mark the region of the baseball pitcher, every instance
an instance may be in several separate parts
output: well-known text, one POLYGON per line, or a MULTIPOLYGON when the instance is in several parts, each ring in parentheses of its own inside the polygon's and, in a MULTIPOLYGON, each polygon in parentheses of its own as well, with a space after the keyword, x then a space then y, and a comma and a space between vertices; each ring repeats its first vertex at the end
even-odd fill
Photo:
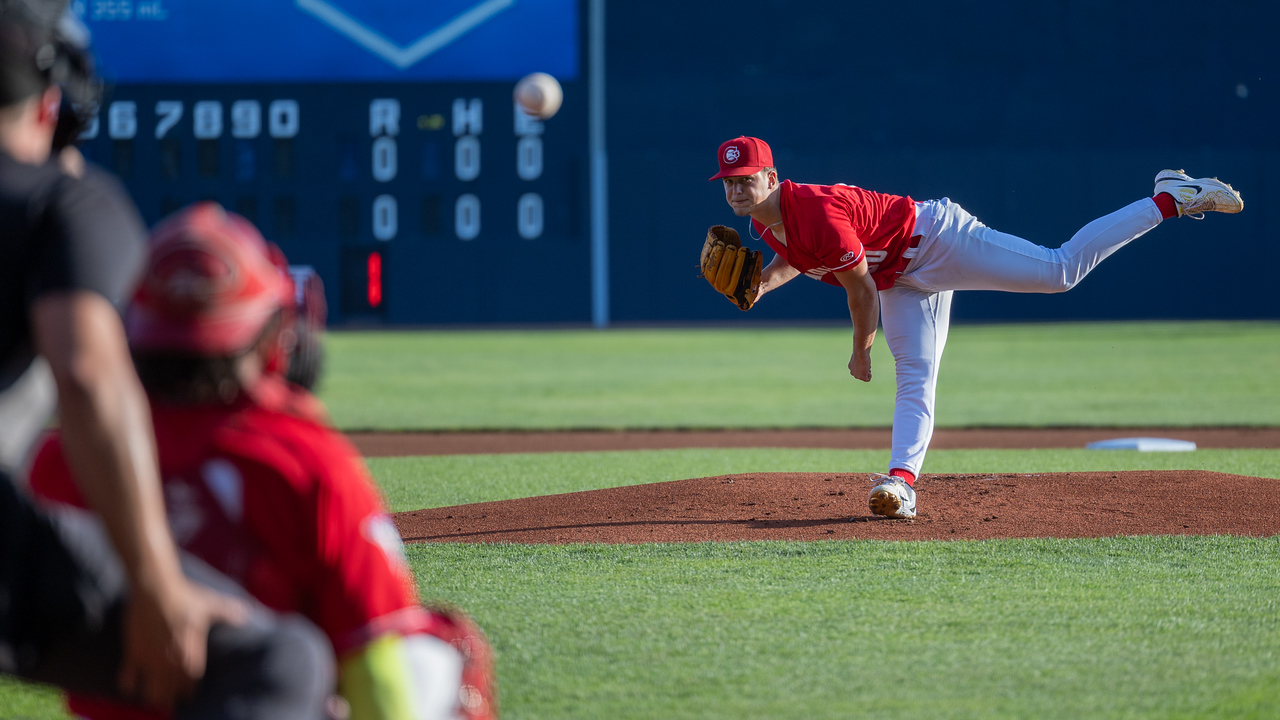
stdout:
POLYGON ((736 215, 751 217, 751 227, 776 254, 763 268, 759 252, 744 249, 736 232, 721 225, 711 228, 702 248, 701 267, 710 284, 745 311, 768 293, 801 274, 845 289, 853 327, 853 349, 848 367, 852 376, 867 383, 871 378, 871 349, 879 320, 895 361, 897 385, 889 474, 873 474, 868 506, 873 514, 896 518, 916 517, 915 485, 933 432, 935 396, 939 366, 946 340, 953 292, 960 290, 993 290, 1027 293, 1056 293, 1070 290, 1104 259, 1167 219, 1186 216, 1202 219, 1205 212, 1239 213, 1244 207, 1240 194, 1216 178, 1192 178, 1181 171, 1165 170, 1156 175, 1153 194, 1087 224, 1058 249, 1049 249, 987 227, 948 198, 923 202, 846 185, 808 185, 780 179, 767 143, 757 138, 743 136, 724 142, 718 150, 719 171, 709 179, 722 180, 726 200, 736 215))

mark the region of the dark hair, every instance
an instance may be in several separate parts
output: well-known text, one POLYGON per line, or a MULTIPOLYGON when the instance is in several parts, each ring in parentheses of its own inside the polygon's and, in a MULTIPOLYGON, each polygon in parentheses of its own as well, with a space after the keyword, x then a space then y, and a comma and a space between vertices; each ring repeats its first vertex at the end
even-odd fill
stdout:
POLYGON ((266 324, 253 343, 247 348, 232 356, 209 356, 183 352, 133 350, 133 361, 143 386, 149 396, 165 404, 180 405, 229 405, 237 401, 245 390, 236 372, 238 364, 243 357, 258 350, 264 342, 273 341, 281 322, 281 315, 278 311, 266 324))
POLYGON ((41 70, 37 56, 43 46, 34 29, 0 7, 0 107, 8 107, 27 100, 41 93, 48 87, 50 80, 47 74, 41 70))
POLYGON ((83 128, 96 116, 102 92, 102 83, 95 73, 93 60, 89 50, 89 31, 68 8, 66 0, 0 0, 0 108, 15 105, 42 93, 51 85, 58 85, 63 91, 63 105, 55 132, 54 149, 59 149, 75 141, 83 128))
POLYGON ((148 395, 165 404, 190 405, 231 404, 239 397, 242 389, 234 368, 242 355, 230 357, 213 357, 187 354, 148 352, 134 352, 133 360, 142 384, 148 395))

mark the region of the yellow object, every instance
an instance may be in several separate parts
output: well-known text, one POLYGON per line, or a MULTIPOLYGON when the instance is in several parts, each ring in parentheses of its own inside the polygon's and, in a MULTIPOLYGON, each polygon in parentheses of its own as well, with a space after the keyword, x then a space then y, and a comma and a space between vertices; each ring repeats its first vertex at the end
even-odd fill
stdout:
POLYGON ((350 720, 414 720, 414 699, 408 663, 401 636, 392 634, 377 638, 344 658, 341 662, 338 691, 351 707, 350 720))

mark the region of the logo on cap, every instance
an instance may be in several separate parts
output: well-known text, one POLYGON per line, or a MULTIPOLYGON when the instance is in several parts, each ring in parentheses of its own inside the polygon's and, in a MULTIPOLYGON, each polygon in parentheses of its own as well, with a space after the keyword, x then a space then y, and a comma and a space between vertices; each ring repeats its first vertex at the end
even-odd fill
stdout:
POLYGON ((740 158, 740 152, 737 146, 730 146, 725 151, 725 161, 728 163, 734 163, 740 158))

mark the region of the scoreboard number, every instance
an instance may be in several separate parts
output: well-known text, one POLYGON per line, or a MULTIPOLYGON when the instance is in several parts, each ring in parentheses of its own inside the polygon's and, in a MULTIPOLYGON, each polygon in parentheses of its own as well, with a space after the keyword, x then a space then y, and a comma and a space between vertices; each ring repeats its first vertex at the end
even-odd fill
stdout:
POLYGON ((297 100, 274 100, 269 106, 268 115, 269 119, 268 128, 270 136, 277 139, 288 139, 296 137, 300 128, 300 110, 297 100))
POLYGON ((455 146, 455 174, 458 179, 464 181, 473 181, 479 177, 481 169, 480 143, 479 138, 473 135, 467 135, 457 139, 455 146))
POLYGON ((481 220, 480 216, 481 204, 478 196, 468 193, 458 197, 455 206, 455 231, 458 238, 465 241, 473 240, 479 235, 481 228, 481 220))
POLYGON ((137 104, 132 101, 118 101, 111 104, 108 111, 108 133, 110 138, 117 140, 128 140, 134 138, 137 132, 137 104))
MULTIPOLYGON (((264 131, 263 102, 253 98, 232 101, 226 118, 222 100, 198 100, 192 105, 192 133, 197 140, 218 141, 227 129, 232 137, 243 141, 260 137, 264 131)), ((369 131, 372 138, 371 176, 377 183, 390 183, 399 177, 398 139, 403 111, 399 99, 378 97, 369 102, 369 131)), ((481 178, 481 136, 484 126, 484 107, 481 98, 455 98, 452 103, 452 129, 454 136, 454 174, 459 181, 471 182, 481 178)), ((522 182, 538 181, 545 172, 544 123, 513 102, 513 129, 516 136, 516 175, 522 182)), ((272 139, 287 140, 298 136, 300 129, 300 105, 296 99, 275 99, 266 106, 265 130, 272 139)), ((521 192, 516 203, 516 229, 520 239, 535 240, 545 234, 545 200, 538 191, 521 192)), ((454 234, 462 241, 476 240, 481 232, 481 197, 472 191, 457 196, 454 209, 454 234)), ((393 194, 385 193, 373 197, 371 218, 373 238, 384 243, 395 239, 399 232, 398 200, 393 194)), ((139 131, 138 108, 134 100, 119 100, 108 104, 105 133, 114 140, 133 140, 139 131)), ((162 100, 155 103, 156 123, 153 131, 157 140, 169 137, 184 119, 184 102, 176 100, 162 100)), ((93 140, 100 133, 96 115, 80 137, 93 140)))
POLYGON ((156 103, 155 110, 158 120, 155 129, 155 135, 156 139, 162 139, 178 124, 183 114, 183 103, 179 101, 160 101, 156 103))
POLYGON ((381 241, 389 241, 395 237, 398 231, 398 213, 397 202, 394 196, 387 194, 377 196, 373 203, 373 233, 375 238, 381 241))
POLYGON ((372 175, 377 182, 388 182, 396 178, 397 172, 397 146, 395 138, 382 136, 375 139, 373 143, 373 162, 372 175))
POLYGON ((231 133, 234 138, 241 139, 252 139, 259 136, 261 132, 261 104, 256 100, 238 100, 231 105, 231 133))
POLYGON ((542 140, 537 136, 527 136, 520 139, 517 146, 517 174, 523 180, 535 180, 541 177, 543 166, 542 140))
POLYGON ((543 199, 538 193, 525 193, 519 199, 517 206, 517 226, 520 236, 527 240, 535 239, 543 233, 543 199))
POLYGON ((220 101, 198 101, 193 108, 193 134, 197 139, 208 140, 215 140, 222 136, 223 128, 222 105, 220 101))
MULTIPOLYGON (((238 139, 254 139, 262 133, 262 106, 258 100, 237 100, 232 104, 230 113, 231 135, 238 139)), ((225 131, 222 101, 214 100, 197 101, 193 107, 193 136, 202 140, 217 140, 225 131)), ((110 103, 107 113, 107 131, 110 138, 117 140, 130 140, 136 137, 138 130, 137 102, 121 100, 110 103)), ((275 100, 269 107, 269 131, 272 138, 287 139, 297 136, 300 128, 300 110, 296 100, 275 100)), ((182 121, 185 105, 180 101, 158 101, 155 106, 156 119, 155 138, 164 139, 182 121)), ((96 115, 79 137, 86 140, 96 138, 99 132, 99 122, 96 115)))

